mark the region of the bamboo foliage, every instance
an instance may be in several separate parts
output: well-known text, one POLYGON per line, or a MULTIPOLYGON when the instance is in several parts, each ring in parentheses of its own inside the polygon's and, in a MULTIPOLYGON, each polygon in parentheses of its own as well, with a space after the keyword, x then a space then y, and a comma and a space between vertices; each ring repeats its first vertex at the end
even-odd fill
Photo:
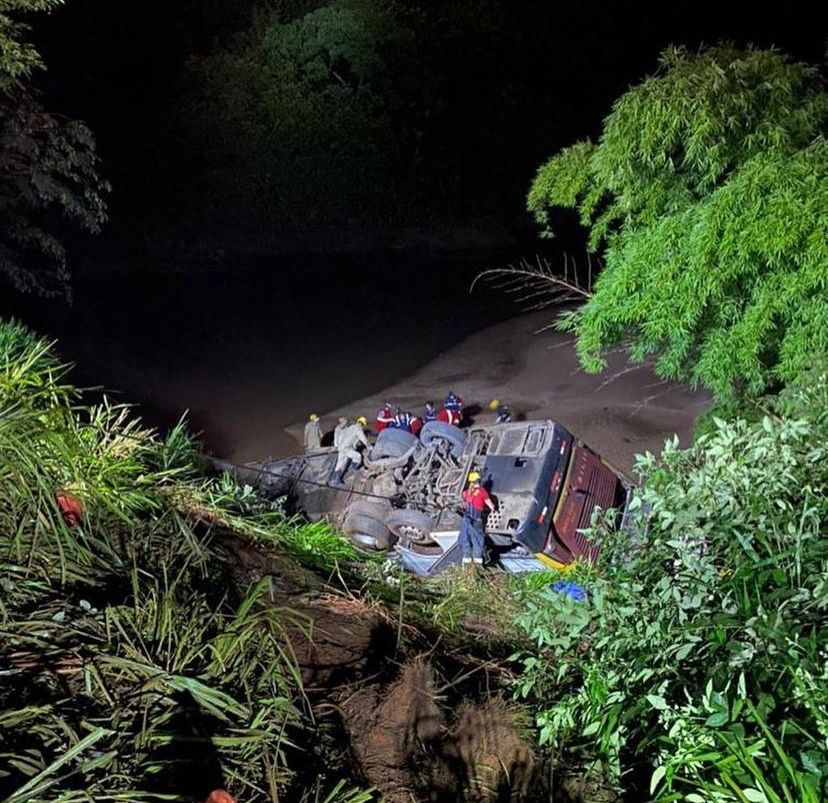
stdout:
POLYGON ((606 366, 605 352, 629 339, 628 353, 637 363, 653 356, 655 370, 663 379, 680 379, 711 388, 721 401, 758 396, 776 384, 790 382, 828 351, 828 148, 828 98, 816 68, 790 61, 780 53, 720 46, 692 54, 681 48, 664 51, 659 71, 615 101, 598 143, 581 142, 555 156, 539 169, 528 196, 528 207, 547 229, 552 207, 574 208, 590 235, 590 249, 603 251, 605 266, 584 306, 561 317, 559 326, 576 334, 579 358, 586 369, 597 373, 606 366))

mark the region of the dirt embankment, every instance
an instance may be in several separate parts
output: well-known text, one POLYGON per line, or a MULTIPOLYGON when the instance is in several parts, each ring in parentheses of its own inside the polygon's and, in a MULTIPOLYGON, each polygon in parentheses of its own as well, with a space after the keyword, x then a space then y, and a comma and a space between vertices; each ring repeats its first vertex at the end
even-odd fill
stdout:
POLYGON ((475 655, 474 648, 459 651, 395 620, 390 611, 357 598, 333 595, 312 577, 287 576, 282 561, 245 547, 235 550, 239 579, 245 583, 270 573, 280 594, 276 603, 292 610, 291 638, 298 665, 318 726, 338 756, 319 756, 323 762, 338 761, 350 771, 356 783, 374 787, 388 803, 476 801, 597 801, 611 798, 569 794, 574 784, 562 774, 555 773, 554 790, 550 790, 550 767, 535 754, 527 717, 511 702, 501 674, 493 670, 490 655, 475 655))

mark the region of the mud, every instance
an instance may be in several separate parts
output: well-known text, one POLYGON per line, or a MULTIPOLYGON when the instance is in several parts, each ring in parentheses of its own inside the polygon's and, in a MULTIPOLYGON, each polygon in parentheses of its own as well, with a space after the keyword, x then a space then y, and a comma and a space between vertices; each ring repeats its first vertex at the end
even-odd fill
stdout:
POLYGON ((508 690, 488 669, 492 657, 442 648, 432 636, 410 627, 401 627, 390 611, 357 598, 323 591, 317 577, 296 566, 288 572, 285 560, 244 547, 233 548, 238 583, 247 583, 271 573, 277 595, 275 603, 285 608, 293 648, 318 728, 327 735, 317 744, 320 767, 329 767, 335 760, 351 774, 354 784, 375 788, 384 802, 392 803, 553 800, 557 803, 609 801, 615 798, 560 774, 550 773, 549 764, 539 760, 531 742, 531 721, 509 698, 508 690))

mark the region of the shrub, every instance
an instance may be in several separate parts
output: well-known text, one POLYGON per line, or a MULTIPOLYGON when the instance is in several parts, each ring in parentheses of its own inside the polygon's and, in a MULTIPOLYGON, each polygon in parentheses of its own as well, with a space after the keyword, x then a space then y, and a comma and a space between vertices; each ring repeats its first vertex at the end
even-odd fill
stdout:
MULTIPOLYGON (((828 439, 819 418, 799 419, 773 416, 754 423, 717 421, 714 430, 683 451, 674 440, 667 443, 659 459, 648 453, 637 461, 644 486, 633 501, 634 531, 648 533, 645 543, 632 543, 629 533, 595 533, 605 539, 601 562, 590 581, 590 602, 579 604, 548 589, 523 592, 524 611, 517 619, 537 648, 521 658, 524 670, 517 693, 535 701, 541 741, 581 757, 586 763, 597 761, 617 783, 633 769, 650 766, 653 791, 660 799, 806 801, 823 800, 828 782, 828 724, 826 686, 828 579, 828 539, 824 538, 828 508, 828 439)), ((827 388, 823 377, 821 387, 807 392, 821 397, 827 388)))

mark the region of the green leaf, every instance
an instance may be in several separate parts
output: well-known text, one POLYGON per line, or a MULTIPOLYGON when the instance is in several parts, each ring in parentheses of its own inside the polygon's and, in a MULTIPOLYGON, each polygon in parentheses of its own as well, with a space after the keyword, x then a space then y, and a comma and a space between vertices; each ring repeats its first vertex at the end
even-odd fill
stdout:
POLYGON ((717 711, 707 717, 705 721, 705 726, 717 728, 729 722, 729 716, 727 711, 717 711))
POLYGON ((662 765, 656 768, 652 774, 650 782, 650 794, 652 797, 664 777, 666 773, 666 766, 662 765))
POLYGON ((88 749, 107 736, 111 735, 112 731, 102 728, 97 728, 64 753, 59 758, 29 781, 5 798, 5 803, 23 803, 33 795, 42 796, 53 783, 52 777, 66 765, 78 758, 88 749))
POLYGON ((658 710, 668 710, 668 706, 666 701, 663 697, 656 695, 650 694, 646 694, 646 699, 651 703, 652 707, 658 710))

